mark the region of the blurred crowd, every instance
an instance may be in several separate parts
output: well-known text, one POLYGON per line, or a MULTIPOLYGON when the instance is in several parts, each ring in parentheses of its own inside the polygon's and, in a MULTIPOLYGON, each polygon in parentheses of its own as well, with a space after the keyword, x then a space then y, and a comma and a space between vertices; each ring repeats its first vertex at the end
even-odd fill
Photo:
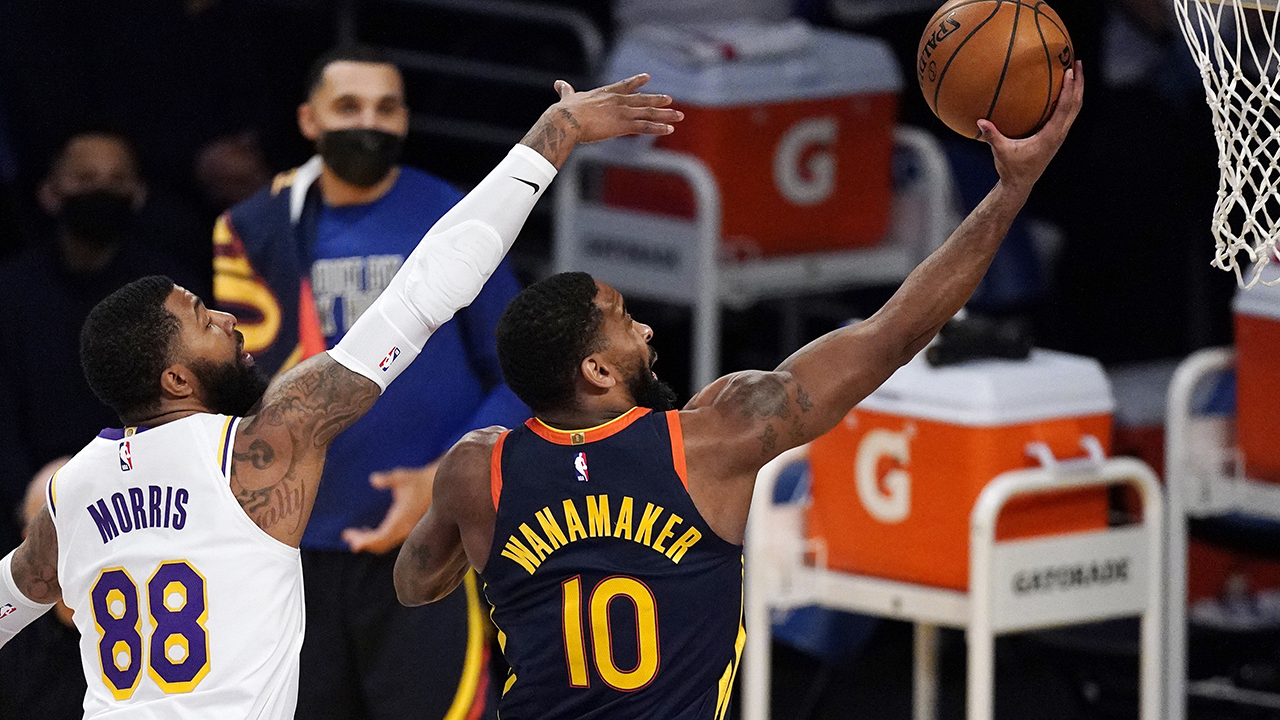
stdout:
MULTIPOLYGON (((177 0, 169 2, 64 0, 54 3, 9 3, 0 26, 0 312, 8 323, 0 358, 0 555, 21 538, 28 484, 48 477, 47 464, 74 453, 116 418, 92 395, 79 370, 78 332, 90 308, 121 284, 145 274, 165 274, 204 298, 214 297, 214 227, 218 216, 253 197, 323 147, 299 130, 299 108, 314 91, 307 74, 314 58, 350 37, 356 17, 379 3, 336 0, 177 0)), ((975 299, 974 308, 998 317, 1018 317, 1033 326, 1038 344, 1096 357, 1111 366, 1179 358, 1200 347, 1229 344, 1232 277, 1209 268, 1213 247, 1207 231, 1216 183, 1216 155, 1202 88, 1166 0, 1055 0, 1090 77, 1085 111, 975 299)), ((575 9, 599 28, 607 42, 634 24, 798 15, 816 24, 876 36, 889 42, 910 79, 919 35, 937 3, 898 0, 743 0, 732 2, 657 0, 541 0, 530 7, 575 9)), ((30 655, 44 664, 0 660, 0 668, 22 667, 30 688, 45 688, 49 706, 15 691, 11 678, 0 681, 0 717, 77 717, 79 669, 38 647, 74 647, 73 632, 51 614, 30 655)), ((931 115, 911 80, 900 99, 900 122, 926 128, 945 142, 962 205, 976 203, 996 179, 984 146, 951 134, 931 115)), ((464 28, 448 35, 423 27, 423 52, 448 51, 548 64, 546 48, 529 43, 522 28, 497 27, 489 38, 464 28)), ((406 153, 423 170, 463 189, 488 167, 460 167, 457 147, 422 140, 405 117, 406 153)), ((479 397, 457 422, 471 421, 500 383, 464 334, 458 341, 470 354, 479 397)), ((529 104, 502 97, 479 99, 493 122, 537 112, 552 97, 550 85, 529 104)), ((523 281, 545 266, 547 231, 534 223, 535 239, 515 250, 523 281)), ((457 86, 408 80, 408 105, 453 102, 457 86)), ((758 361, 760 338, 732 332, 726 371, 758 361)), ((680 333, 658 329, 660 352, 686 357, 680 333)), ((407 464, 422 466, 444 448, 435 447, 407 464)), ((328 340, 341 331, 322 311, 328 340)), ((395 482, 384 477, 379 491, 389 498, 395 482)))

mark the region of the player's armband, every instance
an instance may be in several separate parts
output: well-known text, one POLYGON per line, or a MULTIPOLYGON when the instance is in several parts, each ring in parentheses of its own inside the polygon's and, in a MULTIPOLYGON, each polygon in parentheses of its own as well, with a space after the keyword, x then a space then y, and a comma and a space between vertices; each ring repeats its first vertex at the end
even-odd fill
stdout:
POLYGON ((12 574, 11 565, 16 550, 11 552, 0 561, 0 647, 25 627, 53 607, 53 604, 37 603, 27 598, 18 588, 12 574))
POLYGON ((339 364, 376 382, 383 391, 417 356, 433 332, 474 300, 515 240, 530 211, 556 174, 555 168, 535 150, 518 144, 488 176, 434 225, 405 262, 388 287, 361 316, 329 354, 339 364))

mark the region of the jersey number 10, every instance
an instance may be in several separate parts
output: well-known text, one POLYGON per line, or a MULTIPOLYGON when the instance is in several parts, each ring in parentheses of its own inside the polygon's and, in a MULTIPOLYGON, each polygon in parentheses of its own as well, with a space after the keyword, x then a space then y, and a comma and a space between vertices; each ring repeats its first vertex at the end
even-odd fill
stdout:
MULTIPOLYGON (((609 687, 622 691, 638 690, 648 685, 656 676, 660 662, 655 598, 649 588, 637 579, 625 576, 613 576, 601 581, 591 592, 587 607, 593 655, 598 674, 609 687), (609 620, 610 605, 616 600, 628 602, 634 607, 637 647, 637 665, 629 670, 619 669, 615 662, 609 620)), ((564 640, 571 687, 586 688, 590 686, 587 665, 582 606, 582 583, 580 575, 562 582, 562 605, 564 640)))
POLYGON ((137 585, 123 567, 103 569, 91 590, 92 615, 100 635, 98 646, 103 681, 117 701, 129 699, 139 685, 144 656, 149 656, 148 673, 164 693, 185 693, 194 689, 210 670, 208 637, 204 624, 207 618, 207 591, 204 577, 185 560, 162 562, 147 582, 146 595, 152 630, 149 640, 149 652, 144 654, 140 599, 137 585))

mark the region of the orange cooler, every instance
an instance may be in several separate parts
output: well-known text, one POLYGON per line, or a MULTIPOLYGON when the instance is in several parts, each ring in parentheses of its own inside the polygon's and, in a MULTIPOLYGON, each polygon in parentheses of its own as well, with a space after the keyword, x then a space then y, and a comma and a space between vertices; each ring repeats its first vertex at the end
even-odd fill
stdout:
MULTIPOLYGON (((1237 439, 1244 458, 1246 475, 1257 480, 1280 482, 1280 444, 1277 440, 1277 432, 1280 428, 1280 286, 1268 286, 1260 283, 1247 290, 1239 290, 1234 302, 1235 340, 1237 355, 1237 439)), ((1264 270, 1263 282, 1280 282, 1280 269, 1273 263, 1264 270)))
MULTIPOLYGON (((808 515, 808 535, 825 541, 828 567, 862 575, 963 590, 968 589, 969 514, 984 486, 1004 471, 1037 466, 1024 452, 1028 442, 1045 442, 1059 460, 1082 456, 1081 437, 1091 435, 1108 448, 1113 402, 1106 374, 1094 359, 1037 349, 1026 361, 985 360, 934 369, 920 354, 847 415, 843 423, 811 445, 812 503, 808 515)), ((1108 502, 1105 488, 1013 499, 998 518, 998 540, 1101 529, 1107 526, 1108 502)))
MULTIPOLYGON (((740 254, 766 256, 873 245, 887 233, 892 198, 891 163, 901 72, 888 46, 880 40, 820 29, 810 29, 809 43, 781 58, 721 61, 707 64, 685 63, 635 35, 622 39, 606 73, 611 80, 646 71, 653 77, 643 91, 669 94, 687 115, 674 134, 654 140, 657 147, 698 156, 717 179, 722 203, 722 236, 740 254)), ((680 216, 692 216, 694 206, 691 191, 676 179, 644 172, 613 169, 603 178, 604 201, 611 205, 680 216)))

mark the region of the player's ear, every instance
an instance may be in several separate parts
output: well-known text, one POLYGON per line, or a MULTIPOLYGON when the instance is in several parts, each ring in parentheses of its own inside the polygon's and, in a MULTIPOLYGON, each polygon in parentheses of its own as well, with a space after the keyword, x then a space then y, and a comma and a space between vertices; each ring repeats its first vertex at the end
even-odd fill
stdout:
POLYGON ((607 364, 599 354, 592 354, 583 360, 580 366, 580 370, 583 377, 589 385, 602 391, 606 391, 617 384, 617 376, 612 367, 607 364))
POLYGON ((184 399, 192 396, 196 393, 195 376, 188 367, 180 363, 176 363, 163 370, 161 377, 161 388, 164 395, 172 399, 184 399))
POLYGON ((321 130, 315 117, 314 111, 309 101, 299 104, 297 111, 297 120, 300 132, 306 139, 313 141, 317 140, 321 134, 321 130))

